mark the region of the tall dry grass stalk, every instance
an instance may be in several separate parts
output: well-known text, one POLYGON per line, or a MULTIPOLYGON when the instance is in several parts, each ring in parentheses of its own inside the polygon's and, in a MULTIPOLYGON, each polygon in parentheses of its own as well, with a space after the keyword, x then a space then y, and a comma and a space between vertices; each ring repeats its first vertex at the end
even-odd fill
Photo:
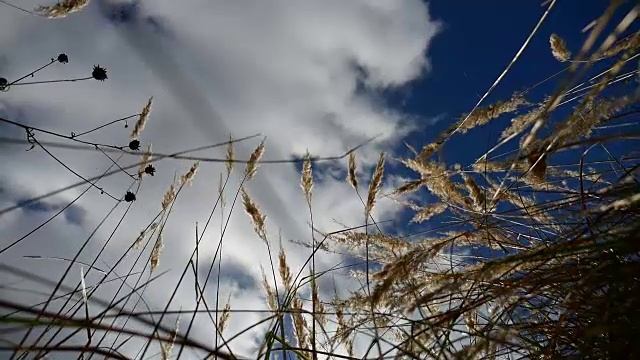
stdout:
POLYGON ((90 0, 63 0, 54 5, 50 6, 39 6, 33 11, 44 16, 51 19, 55 19, 62 18, 66 17, 71 14, 83 10, 90 2, 90 0))

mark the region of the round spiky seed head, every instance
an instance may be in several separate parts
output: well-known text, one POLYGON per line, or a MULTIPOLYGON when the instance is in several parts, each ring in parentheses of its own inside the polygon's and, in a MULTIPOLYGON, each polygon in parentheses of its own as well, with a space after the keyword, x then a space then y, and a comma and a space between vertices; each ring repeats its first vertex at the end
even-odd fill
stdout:
POLYGON ((145 167, 144 172, 145 173, 149 175, 154 176, 154 175, 156 171, 155 167, 152 165, 150 164, 145 167))
POLYGON ((69 59, 67 55, 63 53, 62 53, 58 55, 57 60, 59 62, 65 64, 69 62, 69 59))
POLYGON ((99 81, 103 81, 109 78, 107 76, 106 68, 100 67, 100 65, 95 65, 92 72, 92 77, 97 80, 99 81))
POLYGON ((131 140, 128 146, 131 150, 139 150, 140 145, 140 141, 136 139, 132 140, 131 140))
POLYGON ((124 200, 127 202, 132 202, 136 200, 136 198, 135 194, 130 191, 126 191, 128 192, 125 195, 124 200))

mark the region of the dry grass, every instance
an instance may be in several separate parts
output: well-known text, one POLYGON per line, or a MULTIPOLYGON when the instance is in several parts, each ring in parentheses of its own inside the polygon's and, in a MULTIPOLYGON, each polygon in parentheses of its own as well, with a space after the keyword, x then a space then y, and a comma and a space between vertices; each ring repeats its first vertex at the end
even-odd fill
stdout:
MULTIPOLYGON (((614 43, 605 53, 607 58, 615 58, 601 75, 565 91, 572 93, 577 104, 567 113, 564 102, 551 107, 554 97, 549 95, 511 121, 502 132, 500 142, 491 152, 519 141, 519 147, 497 156, 478 154, 478 161, 462 168, 428 160, 451 136, 461 136, 481 125, 529 105, 521 94, 461 117, 467 122, 459 121, 415 156, 401 161, 420 177, 397 188, 392 194, 414 212, 413 222, 429 222, 434 236, 416 236, 413 240, 386 235, 387 240, 376 243, 373 262, 382 268, 373 274, 374 290, 370 295, 364 290, 352 295, 336 318, 346 324, 343 311, 349 309, 365 327, 381 326, 369 304, 372 300, 380 312, 394 315, 393 345, 402 358, 496 359, 511 356, 526 358, 626 358, 640 355, 640 350, 630 328, 637 330, 640 282, 633 274, 638 268, 640 218, 637 180, 640 163, 635 153, 639 125, 635 87, 615 80, 625 69, 638 72, 628 60, 638 55, 637 35, 633 34, 614 43), (438 200, 420 205, 410 200, 424 188, 438 200), (529 138, 524 131, 537 121, 547 125, 541 129, 542 138, 529 138), (616 122, 624 122, 626 126, 616 132, 616 122)), ((569 61, 571 56, 563 40, 552 34, 550 41, 553 55, 560 61, 569 61)), ((361 234, 358 243, 373 242, 379 235, 361 234)), ((337 251, 344 240, 333 238, 328 251, 337 251)), ((351 256, 357 256, 357 247, 347 247, 351 256)), ((360 280, 363 272, 354 272, 360 280)))
MULTIPOLYGON (((263 140, 251 154, 236 192, 258 238, 256 251, 266 251, 272 261, 271 274, 260 267, 266 306, 264 339, 260 339, 258 359, 293 355, 299 358, 493 359, 514 358, 549 359, 579 358, 602 359, 637 358, 640 352, 635 334, 640 330, 640 261, 640 201, 638 143, 640 127, 637 84, 622 82, 637 76, 637 59, 640 43, 637 32, 618 39, 618 34, 606 34, 598 23, 587 34, 594 44, 585 44, 573 59, 563 39, 553 33, 549 40, 552 56, 572 67, 565 78, 546 78, 557 92, 535 100, 527 90, 460 116, 447 130, 422 144, 421 150, 399 162, 415 175, 388 195, 407 207, 412 219, 409 227, 385 226, 373 214, 385 176, 385 154, 381 153, 371 176, 366 200, 361 198, 367 224, 324 234, 315 225, 312 203, 319 193, 314 182, 311 155, 303 158, 300 184, 309 212, 310 237, 298 251, 307 251, 308 259, 301 269, 294 269, 282 243, 275 257, 266 227, 266 216, 249 194, 247 182, 253 180, 266 148, 263 140), (474 161, 461 166, 434 159, 435 153, 447 150, 449 139, 485 131, 489 122, 502 128, 491 137, 499 141, 485 153, 468 154, 474 161), (347 272, 363 285, 351 293, 334 288, 335 298, 326 301, 326 280, 347 272), (330 253, 345 261, 325 272, 317 270, 317 251, 330 253)), ((62 283, 45 283, 53 289, 46 302, 29 307, 0 299, 1 319, 26 333, 21 343, 6 345, 17 358, 32 353, 39 359, 65 351, 127 359, 118 352, 120 344, 141 340, 140 358, 182 358, 193 352, 203 358, 234 359, 243 357, 230 351, 239 326, 248 329, 255 324, 237 324, 239 309, 229 301, 218 303, 223 238, 219 239, 213 261, 208 257, 206 267, 218 266, 218 286, 212 303, 209 274, 203 282, 200 244, 204 230, 197 226, 195 247, 175 288, 163 289, 172 297, 162 309, 145 301, 145 292, 159 272, 165 226, 180 193, 191 184, 201 164, 196 161, 182 176, 177 176, 163 195, 158 215, 141 231, 121 256, 134 264, 125 274, 115 274, 115 265, 97 283, 90 282, 101 255, 84 267, 76 290, 62 283), (169 305, 186 279, 194 279, 196 309, 174 312, 169 305), (190 332, 196 319, 209 319, 216 339, 209 344, 197 343, 190 332), (119 282, 109 301, 101 301, 95 293, 116 275, 119 282), (169 315, 187 318, 187 326, 164 326, 169 315), (80 336, 86 337, 84 346, 69 347, 80 336), (42 334, 30 333, 37 327, 42 334)), ((210 212, 221 211, 221 233, 235 209, 224 209, 227 181, 236 162, 231 137, 223 159, 215 159, 226 168, 221 170, 217 201, 210 212)), ((52 17, 63 17, 86 6, 88 1, 66 1, 38 11, 52 17)), ((355 197, 360 197, 355 151, 350 151, 345 178, 355 197)), ((145 168, 163 156, 152 152, 149 144, 138 165, 135 193, 140 189, 145 168)), ((152 102, 149 98, 130 136, 137 139, 147 123, 152 102)), ((72 259, 62 259, 74 265, 81 251, 72 259)), ((601 24, 611 17, 606 14, 597 21, 601 24)))

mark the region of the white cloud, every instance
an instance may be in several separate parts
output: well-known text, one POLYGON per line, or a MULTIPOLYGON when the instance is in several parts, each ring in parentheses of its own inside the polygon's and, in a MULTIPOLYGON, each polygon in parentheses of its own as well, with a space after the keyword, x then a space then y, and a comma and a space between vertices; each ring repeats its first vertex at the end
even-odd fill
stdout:
MULTIPOLYGON (((338 1, 167 1, 141 2, 133 20, 115 25, 106 18, 127 1, 95 1, 84 11, 57 22, 33 17, 3 6, 0 15, 0 47, 5 55, 0 64, 0 77, 15 78, 39 67, 62 51, 70 56, 70 64, 54 64, 29 81, 87 76, 96 63, 106 67, 109 78, 104 84, 96 81, 11 87, 10 92, 0 93, 1 116, 10 118, 22 110, 21 122, 65 134, 78 133, 139 111, 149 96, 155 97, 151 117, 141 139, 144 145, 151 140, 155 152, 168 153, 226 140, 231 132, 236 138, 257 133, 267 137, 266 159, 289 158, 309 150, 313 155, 336 155, 380 133, 379 141, 359 151, 359 158, 368 166, 363 175, 367 178, 380 150, 392 150, 393 143, 413 127, 404 114, 385 107, 360 86, 371 90, 400 86, 421 76, 430 67, 424 52, 440 26, 430 18, 425 4, 418 0, 338 1)), ((203 163, 194 183, 181 194, 164 233, 165 245, 159 271, 171 270, 145 291, 145 298, 160 310, 193 250, 195 222, 202 229, 215 200, 222 163, 203 163)), ((308 212, 298 184, 300 176, 292 164, 261 165, 256 178, 247 189, 266 215, 275 256, 280 229, 292 268, 297 272, 309 254, 307 249, 291 246, 286 239, 309 241, 308 212)), ((65 230, 72 225, 57 220, 0 257, 1 261, 55 277, 61 274, 60 262, 53 270, 44 259, 36 266, 17 258, 37 252, 45 256, 50 248, 72 258, 79 245, 114 205, 114 201, 92 189, 76 203, 88 212, 83 229, 65 230)), ((40 149, 24 152, 24 146, 4 147, 0 159, 3 169, 0 184, 4 190, 36 196, 80 180, 40 149)), ((112 266, 160 208, 161 197, 175 174, 185 172, 192 162, 161 161, 156 176, 145 179, 136 201, 99 259, 98 267, 112 266)), ((334 179, 329 171, 314 189, 314 225, 324 231, 338 230, 340 222, 351 226, 363 223, 362 204, 343 179, 334 179)), ((252 233, 250 222, 237 203, 225 234, 222 257, 236 268, 259 280, 259 263, 269 268, 265 245, 252 233)), ((79 174, 89 177, 102 173, 111 162, 98 152, 49 148, 52 153, 79 174)), ((224 276, 221 291, 222 302, 232 290, 232 306, 236 309, 266 309, 261 288, 240 290, 237 283, 224 276)), ((3 247, 46 219, 21 210, 0 216, 4 232, 3 247)), ((81 259, 91 261, 109 237, 126 208, 122 203, 96 234, 81 259)), ((87 140, 124 145, 131 129, 116 124, 86 136, 87 140)), ((220 214, 217 209, 201 250, 201 262, 210 261, 220 235, 220 214)), ((109 193, 121 197, 132 180, 121 174, 97 182, 109 193)), ((180 289, 171 308, 191 309, 194 305, 192 275, 180 289)), ((228 334, 236 333, 265 314, 234 312, 228 334)), ((250 357, 256 330, 232 342, 233 350, 250 357)), ((200 318, 192 334, 201 341, 211 341, 213 332, 207 318, 200 318)), ((389 218, 397 208, 388 201, 379 201, 376 217, 389 218)), ((70 201, 81 193, 83 186, 51 198, 56 203, 70 201)), ((238 154, 247 159, 258 139, 237 145, 238 154)), ((236 174, 227 188, 227 214, 240 178, 236 174)), ((339 259, 322 254, 319 263, 325 267, 333 266, 339 259)), ((224 148, 193 154, 211 157, 224 157, 224 148)), ((210 307, 215 298, 215 282, 211 280, 207 291, 210 307)), ((132 258, 117 266, 120 274, 128 272, 132 258)), ((122 165, 137 162, 138 156, 124 156, 122 165)), ((5 209, 11 194, 1 193, 0 203, 5 209)), ((37 140, 64 141, 36 133, 37 140)), ((36 1, 23 1, 19 5, 28 8, 36 7, 36 1)), ((74 286, 79 279, 74 272, 68 283, 74 286)), ((8 126, 0 125, 4 135, 8 126)), ((90 274, 88 282, 98 279, 90 274)))

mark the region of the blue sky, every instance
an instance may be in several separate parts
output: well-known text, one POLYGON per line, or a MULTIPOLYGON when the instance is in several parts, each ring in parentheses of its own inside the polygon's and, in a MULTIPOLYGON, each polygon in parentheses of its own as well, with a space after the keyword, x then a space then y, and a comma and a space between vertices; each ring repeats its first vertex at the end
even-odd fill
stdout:
MULTIPOLYGON (((443 31, 434 41, 430 48, 432 72, 422 79, 413 83, 399 96, 390 97, 394 103, 400 103, 405 111, 426 116, 445 114, 445 118, 432 127, 425 127, 411 139, 417 144, 434 137, 457 120, 461 114, 469 112, 511 60, 538 21, 546 8, 538 1, 437 1, 430 4, 434 16, 444 20, 445 24, 443 31)), ((500 84, 483 103, 484 107, 498 100, 509 98, 514 91, 524 90, 566 67, 553 58, 549 49, 549 35, 556 33, 565 39, 572 52, 576 53, 589 34, 580 32, 589 23, 601 15, 608 5, 606 1, 567 0, 558 2, 520 58, 500 84)), ((491 124, 464 137, 464 143, 455 143, 445 154, 446 161, 468 163, 471 159, 465 157, 467 153, 480 154, 495 142, 508 119, 501 119, 498 124, 491 124)), ((556 83, 551 81, 530 92, 531 102, 540 101, 544 95, 553 92, 556 83)), ((634 6, 633 1, 627 1, 610 23, 615 24, 634 6)), ((640 28, 636 22, 626 33, 632 33, 640 28)))
MULTIPOLYGON (((539 1, 436 1, 426 4, 418 0, 396 1, 314 1, 294 3, 283 0, 263 3, 196 1, 179 4, 171 0, 144 2, 125 0, 94 0, 84 11, 59 20, 45 20, 0 5, 0 66, 0 76, 16 79, 61 52, 69 54, 70 64, 56 64, 38 74, 37 79, 63 79, 86 75, 95 63, 107 67, 109 79, 68 84, 21 86, 0 94, 0 117, 66 134, 83 131, 121 117, 137 113, 151 96, 155 97, 150 120, 140 139, 144 146, 152 141, 155 152, 168 153, 226 140, 231 132, 235 138, 260 133, 267 137, 266 159, 297 158, 307 150, 318 156, 335 156, 380 133, 382 138, 358 152, 361 180, 365 187, 379 151, 408 155, 402 140, 420 148, 471 109, 512 58, 544 11, 539 1)), ((604 11, 607 1, 560 0, 517 63, 483 105, 489 105, 564 68, 550 55, 549 34, 558 33, 575 53, 586 37, 579 31, 604 11)), ((150 302, 162 305, 190 253, 195 224, 205 222, 215 197, 222 165, 203 162, 193 186, 182 195, 165 235, 166 242, 161 269, 170 271, 157 287, 149 287, 147 294, 150 302)), ((232 296, 234 309, 265 308, 257 264, 270 267, 263 243, 254 237, 247 217, 237 207, 224 236, 221 299, 232 296)), ((280 230, 284 240, 309 240, 308 212, 299 188, 299 167, 288 165, 263 165, 247 189, 267 215, 270 238, 276 245, 280 230)), ((70 255, 95 228, 114 203, 92 189, 66 212, 66 221, 53 221, 0 258, 21 265, 21 256, 70 255)), ((98 264, 101 268, 113 263, 157 212, 161 197, 176 173, 181 174, 192 165, 188 161, 159 162, 157 175, 145 182, 135 204, 120 227, 117 217, 126 214, 122 205, 102 228, 81 258, 90 262, 106 240, 112 241, 98 264)), ((4 144, 0 156, 0 179, 0 210, 79 180, 41 152, 4 144)), ((326 231, 362 224, 362 204, 344 180, 345 161, 316 170, 314 194, 314 226, 326 231)), ((2 247, 29 232, 35 222, 44 221, 80 193, 80 187, 0 218, 10 237, 0 240, 2 247)), ((502 119, 446 144, 444 155, 447 162, 467 165, 494 143, 508 119, 502 119)), ((84 177, 98 174, 112 164, 101 153, 55 149, 55 154, 84 177)), ((116 144, 128 143, 129 131, 118 124, 89 135, 90 140, 116 144)), ((407 213, 388 199, 382 199, 376 207, 375 218, 406 220, 407 213)), ((221 232, 218 222, 207 232, 207 244, 202 250, 202 263, 210 262, 221 232)), ((384 191, 388 191, 412 174, 391 161, 384 191)), ((64 270, 66 263, 28 262, 30 271, 54 275, 64 270)), ((309 253, 284 241, 294 273, 298 271, 309 253)), ((116 195, 131 184, 127 176, 114 176, 99 184, 116 195)), ((242 330, 242 324, 256 322, 260 314, 234 314, 231 332, 242 330)), ((182 288, 173 307, 192 305, 193 286, 182 288)), ((245 159, 260 140, 255 139, 236 145, 237 154, 245 159)), ((258 330, 237 341, 238 348, 250 354, 258 330)), ((340 273, 336 280, 341 291, 357 286, 357 282, 340 273)), ((323 254, 318 265, 326 269, 346 259, 323 254)), ((241 176, 234 174, 226 194, 230 204, 241 176)), ((206 338, 210 330, 205 319, 197 323, 195 334, 206 338)), ((20 137, 22 131, 0 124, 2 136, 20 137)), ((554 88, 545 84, 531 93, 533 102, 554 88)), ((225 151, 216 149, 198 155, 221 158, 225 151)), ((19 5, 31 9, 41 2, 29 0, 19 5)), ((122 162, 128 164, 139 159, 128 155, 122 162)), ((331 297, 334 289, 327 287, 322 294, 331 297)), ((40 140, 57 140, 41 134, 36 134, 40 140)), ((629 0, 623 7, 628 11, 633 5, 629 0)), ((637 22, 627 32, 638 31, 637 22)), ((16 296, 2 291, 0 296, 16 296)))

